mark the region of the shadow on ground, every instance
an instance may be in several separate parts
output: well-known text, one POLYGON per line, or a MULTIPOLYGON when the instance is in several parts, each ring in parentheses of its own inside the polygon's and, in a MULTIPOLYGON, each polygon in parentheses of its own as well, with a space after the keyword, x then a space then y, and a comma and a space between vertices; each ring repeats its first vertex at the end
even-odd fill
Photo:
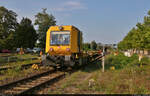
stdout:
POLYGON ((102 70, 102 68, 101 61, 95 61, 97 62, 93 62, 88 64, 84 66, 82 66, 84 67, 80 69, 81 71, 86 72, 91 72, 95 71, 102 70))

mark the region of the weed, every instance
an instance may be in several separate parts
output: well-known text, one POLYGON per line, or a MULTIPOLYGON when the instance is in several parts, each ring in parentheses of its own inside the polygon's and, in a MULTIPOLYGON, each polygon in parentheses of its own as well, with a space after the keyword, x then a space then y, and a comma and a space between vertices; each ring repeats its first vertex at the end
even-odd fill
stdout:
POLYGON ((140 87, 135 87, 134 93, 141 94, 149 94, 150 92, 143 86, 138 86, 140 87))

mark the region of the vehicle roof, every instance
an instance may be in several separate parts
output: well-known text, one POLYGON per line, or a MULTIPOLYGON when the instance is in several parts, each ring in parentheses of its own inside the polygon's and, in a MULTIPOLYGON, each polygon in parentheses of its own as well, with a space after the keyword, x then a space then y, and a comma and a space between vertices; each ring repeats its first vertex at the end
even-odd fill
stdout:
POLYGON ((78 28, 72 25, 56 25, 54 26, 50 26, 49 29, 51 28, 60 27, 58 26, 66 27, 70 27, 71 28, 72 27, 80 31, 78 28))

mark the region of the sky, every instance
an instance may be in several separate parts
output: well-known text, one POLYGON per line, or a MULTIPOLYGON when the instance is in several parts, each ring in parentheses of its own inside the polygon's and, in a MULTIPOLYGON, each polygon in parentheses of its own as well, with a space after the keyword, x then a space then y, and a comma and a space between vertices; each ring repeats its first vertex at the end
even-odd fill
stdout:
POLYGON ((143 18, 147 15, 147 13, 150 9, 150 0, 0 0, 0 6, 4 6, 6 8, 10 10, 12 10, 18 14, 18 23, 23 17, 27 17, 30 18, 33 22, 34 24, 35 16, 37 13, 42 11, 42 8, 47 8, 47 13, 51 14, 55 17, 57 22, 56 24, 59 25, 73 25, 83 32, 84 43, 85 42, 90 42, 94 39, 98 44, 98 42, 108 44, 117 43, 122 40, 127 33, 134 27, 136 26, 137 22, 143 22, 143 18))

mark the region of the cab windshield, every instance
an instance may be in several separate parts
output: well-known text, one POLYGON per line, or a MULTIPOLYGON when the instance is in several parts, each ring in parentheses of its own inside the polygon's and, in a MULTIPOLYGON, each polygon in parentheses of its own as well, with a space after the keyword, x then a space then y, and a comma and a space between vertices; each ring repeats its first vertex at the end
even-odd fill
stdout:
POLYGON ((70 32, 68 31, 56 31, 58 32, 54 31, 56 32, 52 31, 51 34, 50 45, 69 45, 70 41, 70 32))

